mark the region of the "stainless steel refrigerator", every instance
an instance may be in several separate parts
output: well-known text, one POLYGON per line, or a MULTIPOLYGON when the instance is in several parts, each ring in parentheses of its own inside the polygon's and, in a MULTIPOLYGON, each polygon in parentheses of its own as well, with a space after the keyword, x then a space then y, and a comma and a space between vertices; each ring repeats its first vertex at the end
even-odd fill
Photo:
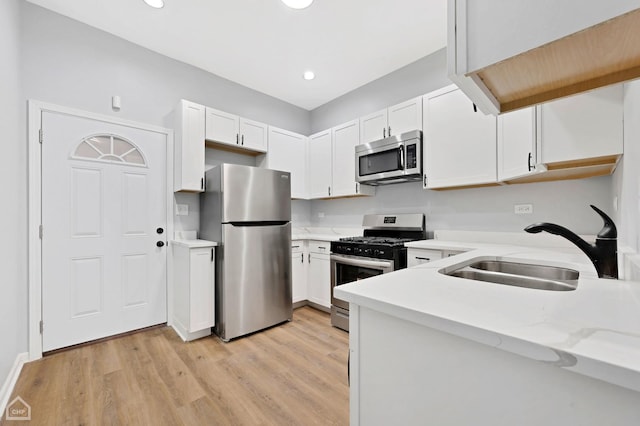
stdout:
POLYGON ((205 192, 200 195, 200 234, 203 239, 222 242, 216 250, 216 283, 215 292, 216 322, 214 331, 224 342, 292 319, 291 246, 291 225, 290 174, 286 172, 231 164, 223 164, 205 172, 205 192))

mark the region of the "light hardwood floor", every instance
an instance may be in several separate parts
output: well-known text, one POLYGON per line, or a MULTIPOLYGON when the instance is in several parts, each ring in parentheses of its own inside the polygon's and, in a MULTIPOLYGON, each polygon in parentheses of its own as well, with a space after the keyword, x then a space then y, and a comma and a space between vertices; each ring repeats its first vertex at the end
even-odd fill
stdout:
MULTIPOLYGON (((184 344, 170 327, 158 328, 54 354, 24 366, 11 399, 19 395, 32 407, 32 424, 45 425, 288 425, 348 425, 348 389, 347 376, 348 334, 330 326, 329 314, 307 307, 294 310, 294 321, 225 344, 215 336, 184 344)), ((3 412, 1 425, 29 424, 29 422, 4 421, 3 412)))

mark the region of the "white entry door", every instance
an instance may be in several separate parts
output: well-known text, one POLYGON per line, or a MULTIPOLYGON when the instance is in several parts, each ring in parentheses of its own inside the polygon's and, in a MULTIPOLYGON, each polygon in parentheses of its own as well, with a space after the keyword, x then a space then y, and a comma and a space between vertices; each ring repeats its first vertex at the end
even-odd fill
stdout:
POLYGON ((166 322, 166 221, 166 134, 54 112, 43 112, 42 121, 43 142, 42 149, 42 285, 43 351, 48 351, 166 322))

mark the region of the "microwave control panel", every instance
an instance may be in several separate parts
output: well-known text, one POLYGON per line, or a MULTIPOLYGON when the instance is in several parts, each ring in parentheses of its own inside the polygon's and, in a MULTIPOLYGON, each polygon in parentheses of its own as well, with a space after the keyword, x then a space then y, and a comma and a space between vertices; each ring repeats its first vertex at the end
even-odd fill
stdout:
POLYGON ((406 164, 405 168, 408 169, 412 169, 417 167, 417 144, 413 143, 406 146, 406 164))

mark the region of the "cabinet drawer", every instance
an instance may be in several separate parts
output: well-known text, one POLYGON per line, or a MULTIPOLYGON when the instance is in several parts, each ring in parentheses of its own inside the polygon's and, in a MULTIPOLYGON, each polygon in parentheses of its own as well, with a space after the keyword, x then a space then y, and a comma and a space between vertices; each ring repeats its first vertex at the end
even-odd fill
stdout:
POLYGON ((443 253, 441 250, 415 249, 409 248, 407 251, 407 266, 410 267, 419 265, 425 263, 440 259, 443 257, 443 253))
POLYGON ((297 253, 304 252, 305 246, 305 241, 301 240, 293 240, 291 244, 291 249, 292 253, 297 253))
POLYGON ((309 241, 309 252, 312 253, 327 254, 327 256, 330 252, 330 242, 322 241, 309 241))

